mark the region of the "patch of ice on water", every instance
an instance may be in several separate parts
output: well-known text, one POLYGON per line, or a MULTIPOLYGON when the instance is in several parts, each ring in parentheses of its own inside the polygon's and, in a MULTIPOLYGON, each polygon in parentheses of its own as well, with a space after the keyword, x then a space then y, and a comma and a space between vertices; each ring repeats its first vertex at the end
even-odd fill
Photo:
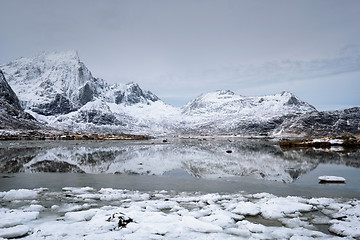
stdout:
POLYGON ((65 217, 65 220, 77 222, 84 221, 88 221, 92 219, 95 215, 97 211, 96 209, 88 209, 90 210, 86 210, 77 212, 67 212, 64 217, 65 217))
POLYGON ((344 206, 340 207, 339 211, 332 215, 332 217, 337 219, 335 219, 330 221, 331 226, 329 227, 329 231, 330 231, 339 235, 344 236, 350 236, 356 238, 360 238, 360 202, 359 200, 355 200, 343 205, 344 206))
POLYGON ((254 216, 259 214, 260 212, 260 206, 251 202, 246 202, 242 201, 236 204, 236 208, 232 210, 233 213, 237 213, 238 214, 254 216))
POLYGON ((32 204, 32 205, 24 207, 23 208, 24 211, 29 212, 40 212, 45 210, 45 208, 41 205, 36 204, 32 204))
POLYGON ((0 228, 4 228, 11 227, 21 224, 23 224, 30 221, 38 218, 39 214, 39 212, 29 212, 21 210, 14 209, 0 208, 0 228))
POLYGON ((4 228, 0 229, 0 238, 9 238, 7 239, 14 238, 19 238, 24 236, 30 233, 31 232, 31 228, 29 226, 23 225, 17 225, 17 226, 6 228, 4 228))
POLYGON ((86 203, 81 205, 72 203, 67 203, 60 206, 54 205, 50 208, 58 212, 71 212, 75 211, 86 210, 92 207, 96 206, 96 204, 93 205, 91 204, 86 203))
POLYGON ((77 194, 86 194, 86 193, 94 191, 95 189, 91 187, 84 187, 80 188, 74 187, 66 187, 62 188, 63 191, 72 192, 70 193, 77 194))
POLYGON ((274 198, 268 199, 266 198, 261 200, 259 203, 261 211, 261 215, 266 219, 282 218, 288 214, 297 214, 301 212, 306 212, 310 211, 315 210, 315 207, 311 205, 304 203, 306 200, 299 197, 276 197, 278 198, 274 198))
POLYGON ((3 200, 8 201, 19 200, 30 199, 34 199, 38 197, 38 191, 34 190, 24 189, 19 189, 17 190, 13 189, 4 193, 3 200))

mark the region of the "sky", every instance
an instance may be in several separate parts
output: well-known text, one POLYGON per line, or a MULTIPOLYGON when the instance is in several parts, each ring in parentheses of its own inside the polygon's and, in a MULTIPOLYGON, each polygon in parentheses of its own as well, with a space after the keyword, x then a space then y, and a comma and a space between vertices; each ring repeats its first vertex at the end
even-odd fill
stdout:
POLYGON ((0 18, 0 66, 21 57, 29 57, 45 52, 74 50, 78 51, 79 56, 95 77, 102 78, 110 83, 137 82, 143 89, 151 91, 167 103, 177 106, 182 105, 204 92, 227 89, 244 96, 268 95, 288 91, 321 110, 331 110, 360 105, 360 0, 303 0, 299 1, 279 0, 177 0, 113 0, 94 1, 90 0, 0 0, 1 11, 0 18))

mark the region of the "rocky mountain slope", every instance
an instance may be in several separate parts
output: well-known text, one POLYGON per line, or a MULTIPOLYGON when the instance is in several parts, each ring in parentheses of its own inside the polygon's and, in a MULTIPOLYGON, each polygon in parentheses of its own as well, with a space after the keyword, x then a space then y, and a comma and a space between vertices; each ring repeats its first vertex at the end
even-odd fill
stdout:
POLYGON ((18 98, 7 82, 4 76, 2 71, 0 69, 0 107, 1 105, 0 112, 0 130, 37 130, 42 127, 31 115, 25 112, 20 105, 20 102, 18 98))
POLYGON ((76 52, 69 52, 41 54, 31 58, 21 58, 0 67, 12 88, 20 100, 14 105, 22 107, 39 121, 62 130, 85 132, 118 133, 125 133, 159 135, 202 135, 229 134, 257 136, 261 135, 272 136, 313 136, 339 134, 347 133, 352 134, 359 134, 360 125, 359 121, 360 109, 356 108, 342 111, 330 112, 319 112, 312 106, 288 92, 268 96, 248 97, 237 95, 228 90, 223 90, 202 94, 181 108, 177 108, 165 103, 152 93, 141 89, 137 83, 119 84, 110 84, 101 79, 93 77, 91 73, 81 61, 76 52))
POLYGON ((303 114, 298 116, 284 119, 283 123, 277 127, 274 131, 274 135, 283 136, 316 136, 339 135, 347 134, 348 135, 355 135, 360 136, 360 107, 355 107, 349 109, 334 111, 316 112, 318 111, 303 114))

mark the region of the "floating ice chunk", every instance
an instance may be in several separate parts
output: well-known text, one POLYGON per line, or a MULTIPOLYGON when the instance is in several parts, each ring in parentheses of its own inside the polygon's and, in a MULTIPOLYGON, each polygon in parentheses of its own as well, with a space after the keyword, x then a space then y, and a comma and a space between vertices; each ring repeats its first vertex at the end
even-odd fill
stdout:
POLYGON ((83 211, 75 212, 67 212, 65 215, 65 220, 70 221, 79 222, 84 221, 88 221, 92 219, 95 215, 97 211, 96 209, 92 209, 83 211))
POLYGON ((246 238, 246 239, 250 237, 251 236, 251 232, 246 228, 245 227, 243 228, 228 228, 224 230, 226 234, 227 233, 233 235, 234 235, 246 238))
POLYGON ((0 228, 11 227, 16 225, 23 224, 30 221, 38 218, 39 212, 25 212, 21 210, 1 208, 0 211, 0 228))
POLYGON ((223 228, 227 228, 235 224, 235 222, 232 217, 230 213, 226 211, 220 210, 216 210, 210 216, 206 216, 201 218, 199 218, 199 220, 209 222, 213 224, 217 225, 223 228))
POLYGON ((303 227, 308 229, 315 230, 316 228, 308 223, 308 222, 303 221, 298 217, 296 218, 283 218, 279 220, 286 226, 290 228, 294 228, 303 227))
POLYGON ((319 182, 337 182, 341 183, 345 182, 345 178, 336 176, 320 176, 317 178, 321 181, 319 182))
POLYGON ((314 210, 315 208, 311 205, 303 203, 305 200, 301 198, 297 197, 287 197, 285 198, 281 197, 277 197, 279 198, 265 199, 261 200, 259 204, 260 204, 261 214, 265 219, 278 219, 283 217, 287 215, 288 214, 292 214, 298 212, 306 212, 314 210))
POLYGON ((232 210, 233 213, 237 213, 238 214, 254 216, 259 214, 260 212, 260 208, 258 205, 251 202, 246 202, 243 201, 239 202, 234 210, 232 210))
POLYGON ((59 212, 71 212, 75 211, 86 210, 93 206, 87 203, 86 203, 82 205, 73 204, 71 203, 67 203, 69 204, 65 204, 59 207, 60 206, 54 205, 52 206, 52 210, 55 210, 59 212))
POLYGON ((259 199, 264 198, 272 198, 276 197, 275 195, 268 193, 263 192, 263 193, 252 194, 251 197, 259 199))
POLYGON ((182 219, 182 224, 186 227, 192 230, 197 232, 210 233, 221 232, 223 229, 219 226, 214 224, 201 221, 191 216, 184 216, 182 219))
POLYGON ((19 225, 13 227, 0 229, 0 238, 19 238, 24 236, 28 234, 31 232, 31 228, 25 225, 19 225))
POLYGON ((360 201, 356 200, 355 201, 351 201, 346 204, 338 204, 335 206, 330 205, 329 207, 337 207, 338 211, 331 216, 334 218, 336 218, 336 220, 331 220, 330 223, 331 225, 328 230, 339 235, 344 236, 350 236, 356 238, 360 238, 360 201))
POLYGON ((29 212, 40 212, 45 210, 45 209, 42 205, 34 204, 33 205, 27 206, 23 208, 24 211, 29 212))
POLYGON ((255 233, 262 233, 266 231, 266 227, 263 225, 250 222, 246 220, 244 220, 239 222, 236 224, 242 227, 240 228, 245 228, 249 230, 250 232, 255 233))
POLYGON ((75 194, 84 194, 95 190, 94 188, 90 187, 84 187, 80 188, 76 187, 65 187, 61 189, 64 191, 71 192, 75 194))
POLYGON ((327 206, 335 202, 335 200, 330 198, 311 198, 308 202, 309 204, 323 206, 321 207, 327 206))
POLYGON ((4 193, 3 200, 9 201, 18 200, 30 199, 34 199, 38 197, 38 191, 34 190, 25 189, 21 189, 15 190, 13 189, 4 193))
POLYGON ((360 238, 360 218, 358 217, 352 216, 348 216, 345 221, 335 220, 330 221, 331 226, 329 227, 329 231, 337 234, 341 236, 349 236, 357 239, 360 238))

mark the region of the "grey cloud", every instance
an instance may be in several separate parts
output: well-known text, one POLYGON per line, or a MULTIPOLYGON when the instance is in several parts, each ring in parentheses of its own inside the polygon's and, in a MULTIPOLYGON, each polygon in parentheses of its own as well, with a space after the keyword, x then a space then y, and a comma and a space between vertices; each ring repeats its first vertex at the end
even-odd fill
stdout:
MULTIPOLYGON (((164 0, 117 1, 113 0, 98 1, 90 0, 53 0, 2 0, 0 20, 0 65, 22 56, 31 56, 43 51, 58 51, 72 49, 78 50, 81 58, 94 75, 111 82, 134 81, 157 94, 180 104, 205 91, 227 88, 237 91, 254 88, 260 91, 270 85, 285 87, 302 80, 323 78, 357 71, 359 66, 360 18, 360 1, 355 0, 341 1, 334 0, 300 1, 276 0, 272 1, 244 0, 205 1, 191 0, 174 1, 164 0)), ((340 102, 349 97, 346 93, 336 97, 340 102)), ((359 83, 352 81, 353 88, 359 88, 359 83)), ((353 104, 360 104, 357 99, 352 98, 353 104)), ((308 93, 312 91, 308 85, 308 93)))

